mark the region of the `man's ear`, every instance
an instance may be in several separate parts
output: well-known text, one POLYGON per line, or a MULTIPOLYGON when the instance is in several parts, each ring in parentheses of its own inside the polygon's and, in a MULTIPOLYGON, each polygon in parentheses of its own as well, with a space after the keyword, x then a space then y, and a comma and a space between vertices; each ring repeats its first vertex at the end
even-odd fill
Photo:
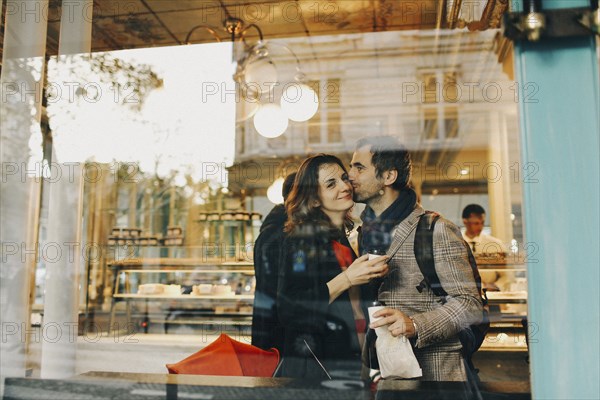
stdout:
POLYGON ((384 184, 387 185, 391 185, 396 181, 398 177, 398 173, 396 169, 392 169, 387 171, 383 173, 384 180, 384 184))

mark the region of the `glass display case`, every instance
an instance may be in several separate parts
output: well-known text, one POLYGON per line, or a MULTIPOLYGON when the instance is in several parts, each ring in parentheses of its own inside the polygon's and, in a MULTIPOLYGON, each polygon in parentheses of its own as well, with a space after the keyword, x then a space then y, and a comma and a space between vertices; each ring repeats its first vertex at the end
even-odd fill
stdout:
POLYGON ((116 257, 107 263, 112 276, 109 318, 109 330, 130 329, 142 330, 146 333, 153 332, 167 333, 175 325, 185 325, 193 329, 203 328, 212 329, 219 326, 233 327, 237 329, 250 329, 255 285, 254 270, 250 254, 248 259, 239 255, 229 257, 223 252, 218 252, 211 246, 188 247, 140 247, 126 257, 122 258, 116 257), (124 320, 118 316, 124 313, 124 320))
POLYGON ((527 317, 527 289, 526 266, 525 260, 516 257, 508 256, 509 257, 493 258, 477 257, 477 262, 483 285, 487 295, 490 314, 490 329, 482 346, 482 350, 495 351, 527 351, 528 341, 527 330, 529 323, 527 317))

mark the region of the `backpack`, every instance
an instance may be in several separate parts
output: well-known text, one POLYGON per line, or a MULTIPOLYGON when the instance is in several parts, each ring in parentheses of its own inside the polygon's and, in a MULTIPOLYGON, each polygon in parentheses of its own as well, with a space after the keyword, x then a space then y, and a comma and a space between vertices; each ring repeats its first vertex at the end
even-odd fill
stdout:
MULTIPOLYGON (((435 269, 433 247, 433 233, 435 224, 441 215, 428 211, 421 216, 416 229, 414 245, 414 253, 421 272, 425 278, 417 288, 420 293, 427 284, 435 294, 443 299, 449 294, 443 289, 435 269)), ((473 367, 472 356, 481 346, 490 327, 488 303, 488 300, 484 290, 482 290, 482 283, 475 259, 469 246, 463 241, 468 253, 469 262, 472 269, 474 278, 483 304, 483 319, 479 324, 471 325, 459 332, 458 336, 462 345, 462 354, 470 370, 475 373, 479 371, 473 367)))

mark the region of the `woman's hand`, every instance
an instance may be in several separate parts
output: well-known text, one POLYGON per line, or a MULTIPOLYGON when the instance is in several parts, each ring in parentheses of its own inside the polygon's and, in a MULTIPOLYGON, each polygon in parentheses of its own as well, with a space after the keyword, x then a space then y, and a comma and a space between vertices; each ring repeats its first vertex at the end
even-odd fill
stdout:
POLYGON ((380 318, 372 323, 368 326, 373 329, 388 325, 388 329, 392 336, 397 336, 402 335, 408 338, 413 338, 416 334, 415 326, 412 320, 402 312, 398 310, 390 308, 384 308, 374 313, 372 318, 380 318))
POLYGON ((331 280, 327 284, 330 296, 330 305, 334 300, 351 287, 368 283, 371 279, 379 278, 385 276, 389 270, 387 262, 388 256, 381 256, 369 261, 367 254, 358 258, 346 269, 337 275, 331 280))
POLYGON ((387 262, 389 257, 385 256, 378 257, 369 261, 367 253, 354 261, 342 274, 346 274, 351 286, 355 286, 365 284, 373 279, 385 276, 388 272, 389 268, 387 262))

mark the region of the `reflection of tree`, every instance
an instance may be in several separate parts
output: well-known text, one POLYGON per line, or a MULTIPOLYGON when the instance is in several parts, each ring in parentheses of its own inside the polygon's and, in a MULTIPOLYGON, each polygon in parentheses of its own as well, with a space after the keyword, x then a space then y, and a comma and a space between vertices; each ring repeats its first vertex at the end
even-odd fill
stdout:
POLYGON ((134 141, 145 139, 135 125, 143 122, 145 117, 141 111, 149 94, 155 89, 163 86, 163 81, 149 64, 139 63, 132 59, 117 58, 112 53, 95 53, 90 55, 80 54, 52 57, 48 62, 48 81, 45 87, 45 96, 50 124, 54 132, 51 136, 59 161, 83 161, 93 157, 100 162, 113 160, 126 161, 131 159, 129 155, 140 151, 139 144, 134 141))
MULTIPOLYGON (((78 99, 89 98, 93 99, 97 94, 93 92, 97 84, 108 85, 113 92, 113 96, 117 103, 130 107, 136 111, 140 111, 150 91, 163 86, 163 81, 148 64, 137 64, 115 57, 109 53, 92 53, 91 55, 81 54, 62 56, 53 59, 57 64, 57 68, 67 69, 63 75, 69 76, 79 81, 79 85, 75 93, 78 99)), ((57 96, 55 82, 46 82, 46 97, 57 96)))
MULTIPOLYGON (((33 87, 35 82, 34 75, 40 71, 40 60, 30 59, 8 59, 4 62, 2 74, 2 101, 0 105, 0 162, 2 166, 2 187, 0 191, 1 219, 0 237, 4 243, 22 243, 27 237, 28 227, 23 225, 28 217, 27 208, 23 203, 29 199, 29 187, 28 182, 24 177, 23 170, 30 155, 29 144, 32 133, 36 132, 35 115, 32 111, 35 106, 35 97, 31 93, 27 94, 24 89, 33 87)), ((9 258, 0 270, 0 277, 7 280, 17 276, 22 266, 21 259, 9 258)), ((3 303, 3 307, 0 313, 4 315, 5 311, 4 307, 10 303, 3 303)))
POLYGON ((124 101, 129 92, 122 92, 130 87, 136 95, 136 101, 124 104, 132 104, 138 111, 142 107, 144 100, 152 89, 163 87, 163 80, 152 70, 151 66, 144 64, 139 64, 135 65, 130 62, 114 57, 107 53, 95 53, 89 59, 89 66, 91 71, 106 82, 113 84, 116 90, 121 90, 121 96, 118 97, 124 101))
POLYGON ((3 85, 2 89, 3 93, 2 105, 3 111, 0 115, 2 152, 2 163, 15 162, 20 163, 27 160, 28 156, 28 143, 31 131, 24 132, 24 127, 32 125, 34 118, 31 111, 34 106, 34 96, 27 94, 26 90, 30 88, 29 83, 34 81, 34 74, 40 67, 36 68, 35 60, 6 60, 3 73, 3 85))

